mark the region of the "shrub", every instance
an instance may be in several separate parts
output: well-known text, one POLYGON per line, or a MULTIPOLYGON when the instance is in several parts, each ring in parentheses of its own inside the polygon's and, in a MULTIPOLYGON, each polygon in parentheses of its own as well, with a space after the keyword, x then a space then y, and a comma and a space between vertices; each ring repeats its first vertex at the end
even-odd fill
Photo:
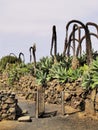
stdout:
POLYGON ((23 64, 13 64, 11 67, 11 69, 7 70, 8 76, 8 83, 12 85, 15 81, 18 81, 20 77, 25 75, 29 74, 31 70, 29 69, 28 69, 27 65, 26 65, 22 63, 23 64))
POLYGON ((18 58, 17 57, 8 55, 9 56, 5 56, 1 58, 0 63, 0 70, 4 70, 5 69, 7 64, 21 63, 21 60, 18 58))

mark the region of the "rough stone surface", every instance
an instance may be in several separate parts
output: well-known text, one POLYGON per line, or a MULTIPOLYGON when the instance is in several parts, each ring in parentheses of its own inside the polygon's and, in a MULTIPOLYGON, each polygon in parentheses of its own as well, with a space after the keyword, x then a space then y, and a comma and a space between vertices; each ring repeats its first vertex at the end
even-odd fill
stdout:
MULTIPOLYGON (((87 112, 90 111, 88 108, 91 108, 93 112, 93 109, 96 109, 98 113, 98 91, 95 99, 95 90, 89 93, 82 89, 81 84, 81 78, 80 78, 74 82, 72 82, 70 81, 64 84, 61 84, 56 80, 55 79, 50 82, 47 82, 47 86, 45 88, 45 102, 48 103, 57 104, 61 104, 62 100, 61 99, 61 91, 64 91, 65 93, 65 98, 64 100, 65 106, 71 107, 78 110, 83 110, 87 112), (93 104, 95 100, 95 106, 93 108, 93 106, 91 102, 93 102, 93 104), (91 103, 91 107, 90 105, 91 103)), ((30 75, 26 75, 20 78, 18 82, 14 82, 13 87, 8 86, 7 81, 7 74, 3 74, 5 75, 0 76, 0 86, 5 89, 6 88, 7 90, 11 90, 15 92, 21 92, 21 96, 24 96, 27 100, 29 99, 33 101, 35 101, 35 96, 33 92, 37 91, 37 89, 38 85, 36 84, 35 79, 34 77, 30 75)), ((6 109, 11 108, 12 108, 16 106, 16 103, 17 101, 12 100, 15 99, 15 93, 9 92, 5 92, 3 95, 0 91, 0 112, 1 116, 3 111, 3 113, 10 112, 6 109), (8 104, 8 106, 6 105, 4 105, 4 104, 8 104), (3 103, 3 105, 2 106, 2 101, 3 103), (4 96, 5 95, 7 96, 4 96)), ((17 107, 18 110, 21 111, 20 108, 17 107)), ((93 113, 92 111, 91 113, 93 113)), ((19 115, 21 114, 17 114, 19 115)))
POLYGON ((10 120, 15 120, 19 112, 19 115, 21 113, 20 109, 17 108, 19 108, 17 102, 16 97, 15 99, 15 94, 11 93, 13 94, 10 93, 12 92, 0 91, 0 98, 1 96, 0 105, 0 120, 5 120, 3 119, 10 120))
POLYGON ((89 114, 94 115, 95 114, 94 107, 94 102, 92 100, 86 99, 85 103, 86 101, 85 106, 85 112, 89 114))

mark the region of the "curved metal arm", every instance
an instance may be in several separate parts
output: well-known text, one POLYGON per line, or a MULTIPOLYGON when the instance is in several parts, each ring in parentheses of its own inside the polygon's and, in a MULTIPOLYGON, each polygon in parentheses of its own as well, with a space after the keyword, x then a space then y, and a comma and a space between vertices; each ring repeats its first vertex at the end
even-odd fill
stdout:
MULTIPOLYGON (((81 45, 83 41, 86 37, 85 35, 81 38, 80 42, 80 46, 81 45)), ((98 37, 98 35, 94 33, 89 33, 90 37, 91 35, 96 37, 97 39, 98 37)), ((79 51, 79 47, 78 45, 76 55, 78 55, 79 51)))
POLYGON ((56 56, 57 52, 57 38, 56 31, 56 27, 57 26, 53 25, 52 32, 52 39, 51 44, 50 55, 53 56, 52 52, 53 48, 53 44, 54 46, 54 56, 56 56))
POLYGON ((21 51, 19 54, 19 58, 24 64, 25 60, 25 57, 23 53, 21 51), (22 60, 21 55, 23 58, 23 62, 22 60))
POLYGON ((30 63, 32 59, 32 55, 33 53, 34 64, 36 67, 36 54, 35 56, 36 48, 36 44, 34 44, 32 48, 31 46, 29 49, 30 55, 30 63))
MULTIPOLYGON (((71 55, 69 54, 70 52, 71 42, 73 41, 75 41, 73 42, 77 41, 79 45, 78 44, 79 48, 78 48, 81 56, 81 47, 80 43, 81 35, 81 29, 83 29, 83 27, 79 26, 76 24, 75 23, 72 31, 70 35, 69 34, 69 39, 66 49, 67 47, 66 51, 67 49, 67 56, 71 55), (75 35, 75 32, 77 31, 78 29, 78 39, 75 38, 75 36, 74 37, 73 39, 73 35, 75 35)), ((75 50, 75 45, 73 48, 74 55, 78 56, 74 53, 78 50, 75 50)), ((74 43, 74 44, 75 44, 76 43, 74 43)), ((76 49, 77 49, 77 48, 76 47, 76 49)))
POLYGON ((14 53, 11 53, 8 55, 12 56, 17 57, 14 53))
POLYGON ((30 55, 30 64, 32 60, 32 55, 31 50, 34 48, 30 47, 29 49, 30 55))
POLYGON ((76 20, 73 20, 69 21, 66 27, 67 32, 69 27, 71 25, 69 24, 76 23, 77 23, 81 25, 84 29, 86 37, 86 48, 87 60, 87 64, 90 64, 92 61, 92 50, 91 39, 90 38, 88 26, 83 24, 81 21, 76 20))
POLYGON ((98 34, 98 25, 95 23, 91 22, 87 22, 86 26, 94 26, 95 27, 97 31, 97 36, 98 34))

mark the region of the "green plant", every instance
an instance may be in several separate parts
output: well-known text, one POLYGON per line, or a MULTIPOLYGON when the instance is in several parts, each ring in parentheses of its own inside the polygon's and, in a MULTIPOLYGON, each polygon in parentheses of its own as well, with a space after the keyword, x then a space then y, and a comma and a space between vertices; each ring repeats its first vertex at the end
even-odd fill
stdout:
POLYGON ((98 56, 95 61, 94 59, 92 63, 90 66, 90 68, 88 72, 83 75, 82 80, 82 85, 85 89, 89 89, 89 88, 93 89, 97 87, 98 87, 98 56))
POLYGON ((44 85, 46 82, 46 78, 47 74, 42 71, 38 70, 36 70, 36 80, 39 86, 40 85, 44 86, 44 85))
POLYGON ((52 58, 46 57, 42 57, 44 58, 40 59, 39 64, 38 62, 37 67, 38 69, 43 71, 43 73, 47 73, 48 75, 49 71, 49 70, 52 66, 53 62, 52 58))
POLYGON ((21 63, 21 60, 15 56, 7 55, 9 56, 5 56, 0 59, 0 70, 4 70, 6 68, 7 64, 21 63))
POLYGON ((52 58, 44 57, 41 59, 40 60, 37 64, 36 75, 36 80, 38 84, 43 86, 46 82, 46 79, 49 72, 49 70, 52 66, 53 63, 52 58))
POLYGON ((71 67, 67 72, 68 76, 68 81, 71 82, 75 81, 76 80, 81 77, 81 73, 80 69, 75 69, 74 71, 71 67))
POLYGON ((8 81, 9 85, 12 85, 14 82, 19 80, 19 75, 17 70, 15 66, 15 68, 12 68, 11 72, 10 70, 8 76, 8 81))
POLYGON ((47 80, 56 79, 60 82, 63 83, 67 81, 67 71, 65 67, 63 67, 61 63, 56 63, 58 64, 53 64, 52 68, 50 68, 49 73, 48 77, 47 75, 47 80))
POLYGON ((8 74, 8 83, 12 85, 15 81, 18 81, 21 76, 26 75, 30 73, 30 71, 27 67, 27 65, 26 65, 22 63, 23 64, 14 64, 10 66, 11 68, 6 70, 6 71, 8 74))
POLYGON ((92 79, 92 84, 93 82, 92 87, 92 89, 98 87, 98 58, 97 56, 95 61, 94 59, 90 67, 91 68, 90 72, 92 79))
POLYGON ((81 75, 85 74, 89 72, 89 66, 85 64, 79 68, 81 73, 81 75))
POLYGON ((27 65, 26 63, 27 70, 28 70, 30 74, 34 76, 34 69, 33 65, 35 64, 29 63, 27 65))
POLYGON ((86 64, 87 58, 87 56, 84 52, 81 57, 77 58, 79 59, 80 66, 84 66, 82 65, 86 64))
POLYGON ((82 77, 82 84, 81 84, 84 89, 88 89, 92 88, 91 84, 92 86, 92 79, 90 73, 85 73, 82 77))

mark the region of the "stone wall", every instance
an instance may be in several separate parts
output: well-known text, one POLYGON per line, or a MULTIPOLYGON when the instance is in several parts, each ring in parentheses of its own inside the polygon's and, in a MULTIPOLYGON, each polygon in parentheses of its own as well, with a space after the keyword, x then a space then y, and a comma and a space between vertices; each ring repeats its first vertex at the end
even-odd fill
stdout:
POLYGON ((0 120, 6 119, 7 120, 14 120, 21 114, 21 110, 18 105, 17 102, 18 102, 16 98, 15 97, 15 93, 3 91, 0 91, 0 120))

